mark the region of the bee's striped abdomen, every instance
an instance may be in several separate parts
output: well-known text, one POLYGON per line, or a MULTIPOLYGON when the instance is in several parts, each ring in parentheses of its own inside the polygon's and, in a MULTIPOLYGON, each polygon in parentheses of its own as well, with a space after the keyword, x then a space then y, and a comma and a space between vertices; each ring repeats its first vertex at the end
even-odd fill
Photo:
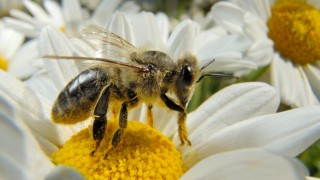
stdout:
POLYGON ((54 122, 66 124, 73 124, 82 121, 86 120, 91 114, 92 116, 92 111, 98 99, 103 88, 108 85, 108 74, 101 69, 97 68, 93 68, 84 71, 72 80, 59 95, 53 107, 51 115, 54 122))

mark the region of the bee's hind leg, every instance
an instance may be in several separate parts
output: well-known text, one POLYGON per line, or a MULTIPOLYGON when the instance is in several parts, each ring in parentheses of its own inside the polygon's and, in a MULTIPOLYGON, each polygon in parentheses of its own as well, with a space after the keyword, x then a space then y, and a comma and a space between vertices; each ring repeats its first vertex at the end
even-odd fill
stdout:
POLYGON ((94 155, 96 151, 99 147, 102 139, 103 139, 104 136, 107 123, 107 119, 106 117, 108 106, 108 102, 110 93, 110 89, 108 86, 103 92, 100 97, 96 106, 94 110, 94 115, 95 117, 93 125, 93 138, 96 142, 95 148, 94 149, 91 153, 91 156, 95 156, 94 155))

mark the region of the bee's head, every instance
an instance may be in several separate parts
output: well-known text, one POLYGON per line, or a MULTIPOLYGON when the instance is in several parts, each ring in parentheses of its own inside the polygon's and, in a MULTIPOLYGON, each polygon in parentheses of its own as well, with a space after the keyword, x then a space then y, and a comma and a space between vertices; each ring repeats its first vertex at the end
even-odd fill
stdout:
POLYGON ((176 93, 181 103, 181 104, 185 106, 189 100, 192 94, 194 89, 194 85, 198 78, 200 69, 199 70, 198 63, 196 57, 191 55, 186 55, 188 56, 184 56, 178 60, 178 77, 176 83, 176 93))

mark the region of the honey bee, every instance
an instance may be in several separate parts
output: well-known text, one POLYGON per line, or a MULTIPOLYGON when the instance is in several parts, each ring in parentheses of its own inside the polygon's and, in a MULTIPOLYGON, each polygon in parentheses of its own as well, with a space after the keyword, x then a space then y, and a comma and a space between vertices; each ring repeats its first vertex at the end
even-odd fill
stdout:
POLYGON ((219 74, 204 74, 200 75, 202 70, 214 61, 211 61, 200 68, 196 57, 191 54, 185 54, 175 61, 167 54, 163 52, 155 50, 142 50, 137 48, 121 37, 105 29, 95 26, 90 26, 82 31, 86 39, 90 39, 89 43, 94 46, 110 45, 122 50, 127 58, 128 62, 117 61, 105 58, 45 55, 44 58, 59 59, 88 60, 92 60, 100 63, 82 72, 69 82, 58 96, 53 106, 51 114, 53 121, 57 123, 72 124, 86 120, 90 117, 94 118, 92 129, 93 138, 96 142, 95 147, 91 154, 92 156, 100 145, 105 133, 110 102, 116 101, 121 102, 118 114, 119 127, 114 133, 111 141, 111 145, 106 154, 107 155, 109 150, 116 148, 120 142, 127 127, 128 115, 128 111, 136 106, 140 103, 145 103, 147 106, 148 124, 152 126, 153 123, 152 110, 154 104, 159 103, 174 111, 178 111, 178 131, 181 144, 186 144, 191 145, 191 141, 188 138, 186 123, 187 114, 186 109, 187 104, 191 97, 194 90, 195 84, 205 76, 233 76, 227 74, 223 75, 219 74), (172 99, 168 94, 175 94, 176 100, 172 99))

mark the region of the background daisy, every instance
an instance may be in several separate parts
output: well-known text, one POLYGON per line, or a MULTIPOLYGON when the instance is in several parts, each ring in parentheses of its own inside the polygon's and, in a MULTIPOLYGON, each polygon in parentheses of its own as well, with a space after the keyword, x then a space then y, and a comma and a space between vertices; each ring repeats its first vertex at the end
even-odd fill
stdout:
POLYGON ((26 79, 28 78, 39 69, 37 64, 41 64, 40 60, 36 61, 39 56, 38 44, 36 40, 29 41, 25 44, 25 36, 22 34, 12 29, 7 27, 3 21, 0 21, 0 68, 7 71, 9 73, 20 79, 26 79))
POLYGON ((257 0, 250 2, 239 0, 223 2, 218 3, 211 8, 210 16, 220 25, 233 34, 237 34, 251 41, 250 45, 242 51, 246 59, 256 63, 261 67, 270 64, 270 78, 271 83, 277 90, 281 96, 282 102, 292 107, 299 107, 319 104, 319 70, 317 52, 317 44, 318 32, 317 27, 319 13, 318 9, 319 5, 318 1, 307 1, 305 2, 297 0, 279 1, 257 0))
POLYGON ((88 10, 82 8, 80 2, 77 0, 63 0, 60 5, 58 2, 50 0, 43 0, 43 7, 34 2, 30 0, 24 0, 23 2, 26 8, 27 8, 31 15, 23 11, 14 9, 9 12, 12 17, 8 17, 4 18, 7 25, 28 36, 29 37, 38 37, 42 28, 48 25, 55 27, 66 33, 69 37, 79 36, 79 32, 85 25, 93 23, 100 25, 104 25, 107 21, 111 14, 116 10, 132 13, 139 11, 139 7, 135 3, 131 1, 123 3, 119 0, 107 0, 101 1, 99 5, 91 15, 90 15, 88 10))
POLYGON ((19 49, 23 42, 25 37, 21 34, 13 30, 8 28, 4 25, 2 21, 0 21, 0 66, 1 69, 6 70, 8 69, 8 65, 12 58, 15 54, 15 52, 19 49))

